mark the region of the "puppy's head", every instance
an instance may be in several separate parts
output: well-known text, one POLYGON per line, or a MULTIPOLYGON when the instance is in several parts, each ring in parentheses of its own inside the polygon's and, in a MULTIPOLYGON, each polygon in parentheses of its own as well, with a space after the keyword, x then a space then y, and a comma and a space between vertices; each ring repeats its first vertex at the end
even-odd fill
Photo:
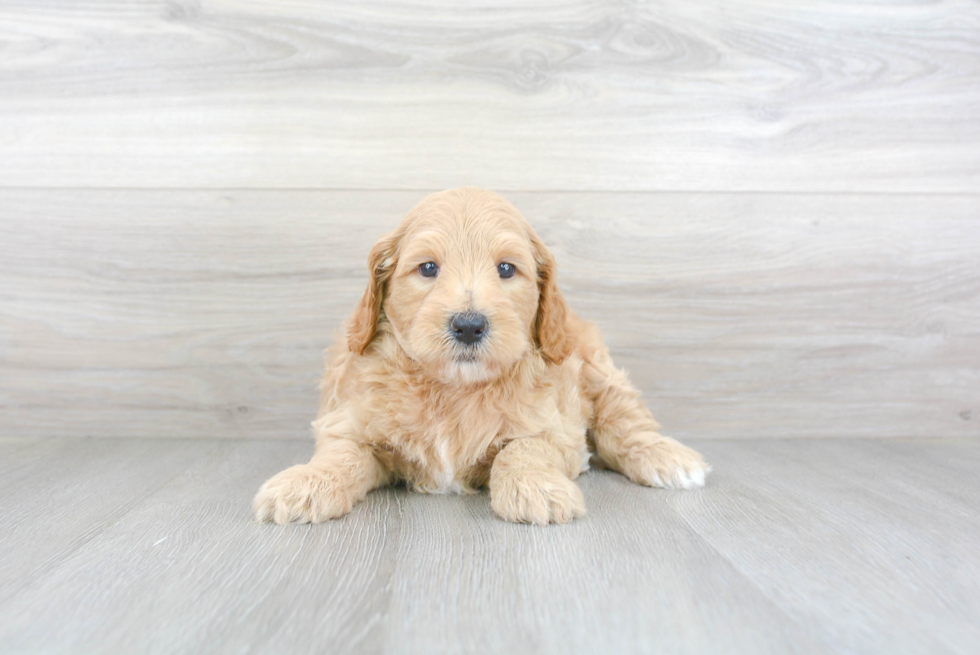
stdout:
POLYGON ((347 338, 350 350, 362 354, 376 334, 381 318, 406 354, 428 374, 445 382, 476 383, 498 377, 534 349, 551 362, 560 363, 574 347, 568 327, 568 310, 555 282, 555 260, 516 208, 497 194, 473 188, 462 188, 432 194, 417 205, 394 231, 383 236, 375 245, 368 260, 372 279, 350 322, 347 338))

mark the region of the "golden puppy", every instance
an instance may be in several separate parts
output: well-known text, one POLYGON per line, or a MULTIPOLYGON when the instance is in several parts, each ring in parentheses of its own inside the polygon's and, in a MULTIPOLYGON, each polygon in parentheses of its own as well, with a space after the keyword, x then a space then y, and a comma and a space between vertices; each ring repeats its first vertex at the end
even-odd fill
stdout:
POLYGON ((575 317, 557 288, 554 258, 516 208, 496 194, 472 187, 435 193, 418 204, 395 230, 383 236, 369 253, 370 283, 332 355, 322 382, 321 406, 315 423, 316 451, 309 463, 288 468, 264 483, 252 504, 257 520, 281 523, 319 522, 345 515, 374 488, 401 480, 414 490, 431 493, 470 492, 489 485, 491 508, 504 520, 537 524, 564 523, 585 514, 584 498, 574 481, 588 466, 590 454, 637 483, 657 487, 700 487, 709 468, 698 453, 657 432, 659 427, 622 371, 615 367, 596 327, 575 317))

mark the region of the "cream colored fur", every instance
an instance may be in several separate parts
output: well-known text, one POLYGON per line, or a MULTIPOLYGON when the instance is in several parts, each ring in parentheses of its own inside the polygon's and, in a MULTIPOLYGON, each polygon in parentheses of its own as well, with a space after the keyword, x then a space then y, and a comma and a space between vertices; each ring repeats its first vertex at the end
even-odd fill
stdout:
POLYGON ((371 281, 343 336, 333 348, 322 384, 321 407, 314 425, 317 451, 309 463, 288 468, 264 483, 253 501, 257 520, 290 523, 318 522, 343 516, 373 488, 399 481, 424 493, 471 493, 489 485, 491 508, 503 520, 538 524, 565 523, 586 513, 583 497, 574 480, 586 467, 591 452, 604 464, 640 484, 657 487, 702 487, 708 467, 696 452, 657 432, 659 427, 624 373, 615 367, 596 327, 575 317, 557 288, 554 258, 516 208, 495 193, 465 187, 430 195, 415 207, 395 230, 380 239, 369 254, 371 281), (489 318, 489 329, 474 356, 452 340, 448 325, 453 313, 479 311, 489 318), (418 265, 431 260, 441 267, 437 277, 422 277, 418 265), (496 267, 502 262, 512 263, 518 271, 512 278, 501 278, 496 267))

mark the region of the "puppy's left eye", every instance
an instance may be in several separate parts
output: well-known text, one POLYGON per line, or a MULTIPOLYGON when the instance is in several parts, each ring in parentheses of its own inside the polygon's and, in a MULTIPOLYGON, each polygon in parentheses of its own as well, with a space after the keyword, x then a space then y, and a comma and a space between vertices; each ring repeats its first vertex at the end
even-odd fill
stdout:
POLYGON ((502 262, 497 267, 500 278, 508 278, 513 277, 516 272, 516 267, 512 264, 506 262, 502 262))

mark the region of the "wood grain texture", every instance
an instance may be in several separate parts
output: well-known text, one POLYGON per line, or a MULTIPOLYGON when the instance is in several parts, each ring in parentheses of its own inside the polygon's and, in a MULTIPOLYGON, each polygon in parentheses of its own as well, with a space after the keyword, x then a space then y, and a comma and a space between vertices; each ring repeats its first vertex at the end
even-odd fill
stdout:
POLYGON ((3 595, 10 596, 29 586, 42 572, 54 566, 70 553, 82 546, 185 469, 197 458, 221 446, 221 442, 197 439, 194 445, 176 447, 148 440, 125 440, 117 445, 100 440, 70 439, 44 441, 29 450, 13 453, 0 472, 0 491, 4 498, 0 519, 4 527, 0 533, 0 573, 3 595))
MULTIPOLYGON (((667 432, 680 437, 979 436, 980 367, 980 227, 975 196, 924 195, 509 193, 559 258, 560 284, 578 313, 599 323, 618 363, 629 370, 667 432)), ((4 190, 0 194, 5 213, 0 230, 0 429, 19 436, 304 437, 315 411, 322 352, 365 288, 367 253, 375 238, 395 225, 424 192, 4 190)))
POLYGON ((749 0, 737 3, 648 3, 409 0, 376 2, 129 0, 97 4, 58 0, 4 0, 0 79, 0 186, 229 187, 416 189, 476 185, 505 189, 976 192, 980 168, 980 6, 968 0, 879 3, 749 0))
MULTIPOLYGON (((972 654, 980 634, 975 618, 980 610, 980 517, 976 510, 980 445, 976 440, 698 440, 693 442, 716 467, 705 490, 669 492, 641 488, 610 472, 590 471, 580 479, 590 514, 570 525, 545 528, 507 524, 492 517, 486 496, 424 496, 397 489, 378 490, 344 519, 316 526, 257 525, 248 518, 248 499, 265 477, 308 456, 312 444, 263 440, 88 440, 38 442, 35 474, 20 484, 21 496, 0 493, 0 516, 55 556, 40 560, 30 547, 2 545, 0 563, 0 651, 7 653, 324 653, 745 653, 972 654), (91 481, 64 494, 65 476, 91 481), (107 496, 132 499, 123 510, 106 501, 107 496), (141 480, 170 478, 149 491, 141 480), (52 445, 66 448, 48 468, 52 445), (57 467, 71 459, 77 463, 70 473, 57 467)), ((0 441, 0 456, 15 446, 0 441)))

